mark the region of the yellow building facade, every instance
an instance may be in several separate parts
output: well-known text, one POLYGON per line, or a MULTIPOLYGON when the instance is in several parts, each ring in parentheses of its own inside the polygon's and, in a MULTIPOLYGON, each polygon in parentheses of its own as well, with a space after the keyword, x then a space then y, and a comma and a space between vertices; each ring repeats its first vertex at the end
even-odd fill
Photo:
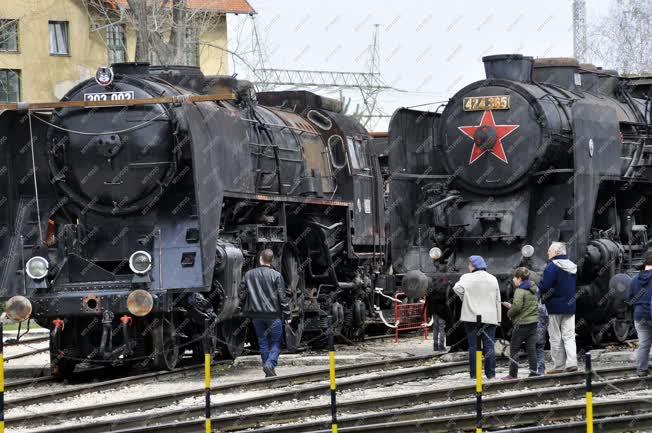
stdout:
MULTIPOLYGON (((112 37, 120 36, 124 51, 116 57, 132 62, 135 54, 136 40, 135 33, 126 26, 121 29, 118 36, 104 26, 92 31, 93 23, 82 0, 0 0, 0 102, 13 102, 19 101, 37 102, 58 100, 71 88, 79 82, 94 76, 97 68, 110 64, 109 58, 116 59, 112 37)), ((228 55, 224 49, 227 45, 227 31, 226 16, 222 13, 218 23, 205 33, 198 36, 199 41, 197 54, 199 65, 206 75, 228 74, 228 55)))

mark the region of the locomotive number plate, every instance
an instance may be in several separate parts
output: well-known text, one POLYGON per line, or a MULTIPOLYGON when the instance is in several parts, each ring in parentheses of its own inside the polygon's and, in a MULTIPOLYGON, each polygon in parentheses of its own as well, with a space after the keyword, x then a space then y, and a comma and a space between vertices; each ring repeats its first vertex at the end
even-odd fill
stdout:
POLYGON ((123 91, 121 92, 92 93, 84 93, 84 101, 113 101, 134 100, 134 91, 123 91))
POLYGON ((463 107, 464 111, 473 111, 496 110, 505 110, 510 109, 510 96, 506 95, 500 96, 467 97, 463 98, 463 107))

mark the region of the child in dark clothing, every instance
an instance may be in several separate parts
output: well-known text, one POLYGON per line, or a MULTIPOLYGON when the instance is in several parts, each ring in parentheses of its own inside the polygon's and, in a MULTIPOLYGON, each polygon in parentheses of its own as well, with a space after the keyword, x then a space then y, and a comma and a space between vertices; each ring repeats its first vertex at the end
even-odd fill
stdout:
POLYGON ((547 337, 548 317, 548 313, 545 304, 542 303, 540 299, 540 292, 537 292, 537 296, 539 301, 538 308, 538 317, 537 334, 536 347, 537 369, 537 374, 542 375, 545 373, 545 356, 544 349, 547 337))
POLYGON ((440 318, 437 314, 433 314, 433 348, 435 352, 446 351, 445 342, 446 333, 445 328, 446 323, 444 319, 440 318))

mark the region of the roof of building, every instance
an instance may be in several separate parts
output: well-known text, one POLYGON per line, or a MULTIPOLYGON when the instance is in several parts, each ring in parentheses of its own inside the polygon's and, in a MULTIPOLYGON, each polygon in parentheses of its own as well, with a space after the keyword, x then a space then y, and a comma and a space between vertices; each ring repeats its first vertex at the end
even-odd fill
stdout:
MULTIPOLYGON (((188 8, 192 9, 209 10, 222 13, 249 14, 255 14, 256 12, 247 0, 187 0, 188 8)), ((117 6, 128 7, 127 0, 107 0, 117 6)))

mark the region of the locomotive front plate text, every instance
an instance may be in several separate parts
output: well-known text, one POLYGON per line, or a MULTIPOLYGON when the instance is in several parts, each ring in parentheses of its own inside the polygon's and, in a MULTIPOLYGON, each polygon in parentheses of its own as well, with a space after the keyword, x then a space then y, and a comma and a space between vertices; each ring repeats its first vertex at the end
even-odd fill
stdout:
POLYGON ((95 93, 84 93, 84 101, 111 101, 134 100, 134 91, 123 91, 121 92, 117 92, 95 93))
POLYGON ((465 97, 463 100, 463 107, 464 111, 473 111, 496 110, 506 110, 510 108, 510 96, 506 95, 502 95, 500 96, 465 97))

